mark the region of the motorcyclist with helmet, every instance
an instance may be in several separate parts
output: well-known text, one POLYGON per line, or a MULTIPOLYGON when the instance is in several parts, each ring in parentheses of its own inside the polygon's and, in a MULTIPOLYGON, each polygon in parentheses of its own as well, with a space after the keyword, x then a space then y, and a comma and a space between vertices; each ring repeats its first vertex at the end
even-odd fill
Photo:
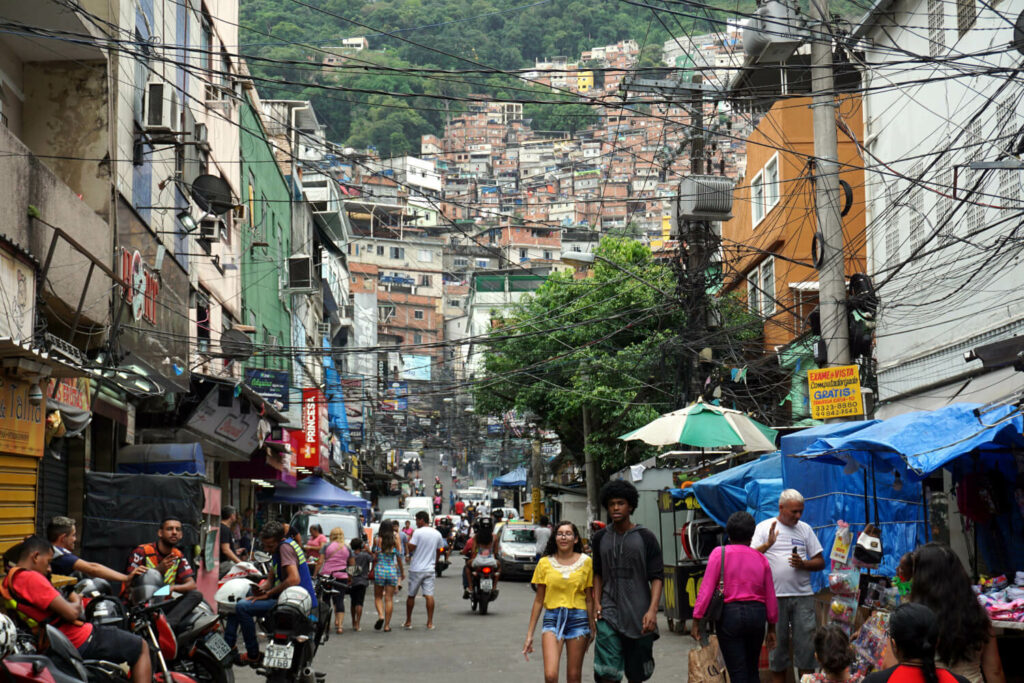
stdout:
POLYGON ((244 665, 256 664, 261 658, 256 632, 255 618, 266 614, 277 605, 279 597, 289 588, 299 586, 308 592, 313 615, 317 606, 315 591, 304 551, 301 546, 292 539, 286 538, 284 526, 280 522, 272 521, 264 525, 260 533, 260 538, 264 551, 271 554, 272 575, 258 593, 236 603, 235 613, 227 615, 225 640, 234 650, 237 640, 237 630, 241 629, 246 652, 236 656, 236 663, 244 665))
POLYGON ((148 647, 143 639, 131 633, 115 628, 83 622, 84 611, 80 596, 72 592, 66 600, 54 587, 47 577, 53 555, 51 543, 39 536, 30 536, 9 552, 8 556, 16 558, 14 567, 7 573, 0 587, 8 611, 35 631, 47 623, 59 629, 86 660, 102 660, 130 665, 133 683, 152 683, 152 668, 148 647))
POLYGON ((98 563, 85 561, 74 554, 77 537, 76 523, 74 519, 64 516, 55 516, 50 521, 46 529, 47 538, 53 547, 54 555, 51 564, 52 571, 58 574, 67 576, 77 571, 88 577, 104 579, 110 581, 124 583, 146 570, 143 566, 137 567, 127 574, 122 573, 98 563))
POLYGON ((177 546, 183 538, 183 526, 181 520, 172 516, 162 520, 157 533, 158 539, 156 543, 148 543, 136 547, 129 557, 128 572, 134 573, 139 568, 157 570, 164 578, 164 583, 169 586, 173 592, 183 596, 164 613, 172 628, 177 628, 183 619, 193 611, 202 600, 202 594, 198 591, 193 570, 188 560, 177 546))
POLYGON ((493 594, 496 598, 498 594, 498 581, 500 577, 501 567, 497 551, 497 540, 493 531, 493 521, 488 517, 482 517, 473 525, 476 532, 473 537, 466 544, 461 553, 466 558, 466 562, 463 574, 463 584, 464 590, 463 599, 470 600, 470 591, 473 560, 479 555, 492 555, 498 562, 498 567, 493 578, 493 594))

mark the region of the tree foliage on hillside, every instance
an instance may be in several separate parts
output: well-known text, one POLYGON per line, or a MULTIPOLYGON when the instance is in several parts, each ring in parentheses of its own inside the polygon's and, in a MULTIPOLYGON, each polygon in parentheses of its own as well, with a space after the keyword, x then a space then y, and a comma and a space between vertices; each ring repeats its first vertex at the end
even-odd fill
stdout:
MULTIPOLYGON (((418 150, 418 136, 424 132, 441 133, 446 116, 466 106, 458 100, 471 93, 522 100, 551 99, 551 105, 533 105, 530 114, 546 128, 574 130, 589 120, 571 99, 533 88, 513 77, 481 74, 427 74, 411 72, 411 66, 461 70, 485 67, 506 71, 533 67, 535 60, 561 55, 575 61, 582 51, 630 38, 642 46, 642 65, 658 65, 661 45, 673 35, 699 34, 724 28, 725 21, 754 8, 753 0, 723 3, 721 12, 678 4, 670 8, 689 17, 662 13, 660 22, 648 10, 617 0, 539 0, 508 4, 486 0, 240 0, 240 36, 243 55, 276 61, 249 60, 264 98, 310 98, 335 141, 375 145, 384 155, 402 152, 391 145, 418 150), (366 36, 372 50, 360 52, 339 68, 322 67, 322 61, 347 37, 366 36), (385 74, 360 69, 361 61, 407 70, 385 74), (455 100, 436 99, 439 94, 455 100)), ((849 16, 857 14, 849 0, 834 0, 831 10, 849 16)))

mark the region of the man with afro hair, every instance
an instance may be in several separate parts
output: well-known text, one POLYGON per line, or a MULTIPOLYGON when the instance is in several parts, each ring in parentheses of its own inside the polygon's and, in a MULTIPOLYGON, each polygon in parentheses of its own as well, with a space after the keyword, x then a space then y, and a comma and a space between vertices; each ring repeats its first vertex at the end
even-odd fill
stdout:
POLYGON ((624 676, 631 683, 648 680, 654 672, 653 643, 659 636, 656 619, 664 578, 662 553, 658 540, 650 530, 631 521, 630 517, 638 505, 638 492, 632 484, 624 480, 612 480, 602 487, 599 500, 608 514, 611 525, 593 534, 592 543, 597 629, 594 662, 594 679, 599 683, 621 681, 624 676))

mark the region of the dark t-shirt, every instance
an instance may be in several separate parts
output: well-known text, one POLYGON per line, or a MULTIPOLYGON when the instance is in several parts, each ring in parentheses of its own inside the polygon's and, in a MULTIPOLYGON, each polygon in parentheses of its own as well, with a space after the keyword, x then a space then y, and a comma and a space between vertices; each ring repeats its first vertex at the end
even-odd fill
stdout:
MULTIPOLYGON (((891 668, 870 673, 863 679, 863 683, 925 683, 924 674, 920 667, 905 665, 898 665, 891 668)), ((937 669, 939 683, 969 683, 967 679, 943 669, 937 669)))
POLYGON ((660 545, 652 532, 641 525, 637 525, 623 534, 616 534, 611 526, 597 532, 592 539, 594 575, 602 578, 602 593, 600 600, 602 619, 618 632, 630 638, 639 638, 644 635, 642 627, 643 616, 649 608, 651 599, 650 581, 664 578, 663 560, 660 545))
POLYGON ((67 576, 74 572, 74 565, 80 558, 68 550, 54 546, 54 555, 51 561, 51 571, 54 573, 67 576))
MULTIPOLYGON (((226 543, 229 544, 230 549, 237 554, 237 550, 230 527, 224 524, 220 524, 220 530, 219 543, 222 544, 226 543)), ((222 557, 222 560, 227 559, 222 557)))
POLYGON ((373 557, 368 553, 362 550, 354 554, 353 558, 354 568, 350 569, 351 583, 352 586, 365 586, 369 584, 369 580, 368 576, 373 557))

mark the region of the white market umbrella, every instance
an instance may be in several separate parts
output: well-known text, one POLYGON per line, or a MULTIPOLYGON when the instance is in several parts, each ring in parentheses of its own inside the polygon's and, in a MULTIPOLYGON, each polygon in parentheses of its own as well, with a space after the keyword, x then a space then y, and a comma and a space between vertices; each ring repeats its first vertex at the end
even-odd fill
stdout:
POLYGON ((776 432, 754 420, 743 412, 708 404, 699 401, 685 408, 664 414, 643 427, 618 437, 623 441, 640 440, 650 445, 661 446, 680 444, 703 448, 715 448, 741 446, 747 451, 758 452, 770 452, 778 450, 774 443, 776 432))

